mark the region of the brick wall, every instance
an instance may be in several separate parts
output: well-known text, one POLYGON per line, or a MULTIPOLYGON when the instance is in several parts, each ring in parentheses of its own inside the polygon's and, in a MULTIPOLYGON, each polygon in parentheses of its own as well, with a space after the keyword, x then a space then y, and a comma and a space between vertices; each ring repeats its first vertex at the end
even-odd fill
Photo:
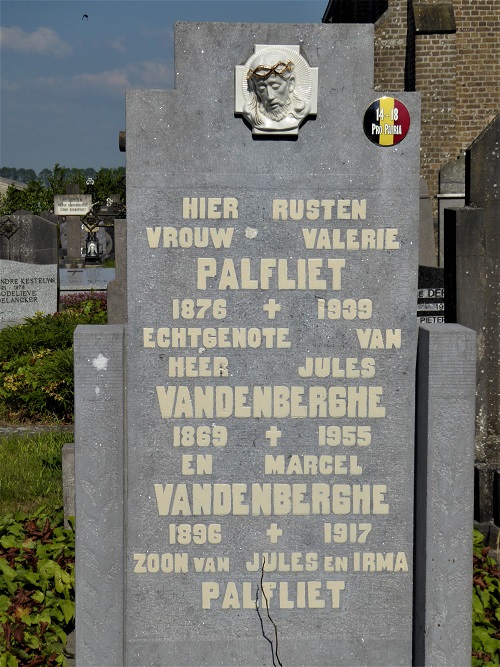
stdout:
MULTIPOLYGON (((498 113, 500 106, 500 3, 496 0, 453 0, 456 28, 456 34, 414 34, 412 0, 390 0, 388 9, 375 24, 375 90, 391 92, 414 89, 422 93, 421 173, 428 185, 435 215, 437 211, 435 196, 438 192, 438 174, 442 166, 460 155, 498 113)), ((438 4, 440 0, 427 0, 429 4, 438 4)))
POLYGON ((439 170, 445 164, 451 161, 459 154, 460 146, 457 140, 457 115, 456 34, 439 34, 437 35, 417 35, 415 42, 415 72, 416 88, 421 94, 421 175, 426 181, 430 192, 434 215, 437 216, 437 201, 434 196, 438 193, 439 177, 439 170))
POLYGON ((500 110, 500 6, 498 0, 455 0, 454 5, 457 26, 456 45, 457 93, 457 134, 460 148, 465 149, 491 121, 500 110))
POLYGON ((389 0, 389 6, 387 10, 375 24, 375 42, 374 49, 375 71, 375 90, 390 92, 405 90, 405 67, 407 36, 407 0, 389 0))

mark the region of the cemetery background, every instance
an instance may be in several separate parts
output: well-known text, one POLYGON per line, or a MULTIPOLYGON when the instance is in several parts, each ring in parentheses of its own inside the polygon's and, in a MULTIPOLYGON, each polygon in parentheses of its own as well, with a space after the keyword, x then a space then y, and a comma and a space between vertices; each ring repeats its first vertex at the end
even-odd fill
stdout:
MULTIPOLYGON (((40 289, 35 295, 22 290, 16 292, 7 290, 4 296, 4 306, 0 321, 14 321, 23 315, 31 316, 38 312, 54 312, 58 311, 57 294, 64 305, 66 296, 88 292, 106 292, 108 285, 115 277, 114 220, 125 215, 125 173, 123 168, 93 170, 67 169, 56 164, 53 170, 43 169, 37 178, 21 188, 11 183, 0 197, 0 254, 1 260, 19 260, 25 263, 21 269, 31 281, 40 279, 26 263, 30 261, 47 264, 49 255, 52 266, 51 280, 54 286, 51 303, 41 302, 40 289), (31 310, 25 304, 16 310, 14 304, 26 298, 32 302, 31 310), (86 204, 75 209, 76 199, 86 204), (47 249, 42 257, 42 247, 47 249), (89 248, 94 256, 89 256, 89 248)), ((13 273, 4 265, 1 275, 13 273)), ((3 170, 13 176, 13 170, 3 170)), ((19 281, 12 286, 21 286, 19 281)))

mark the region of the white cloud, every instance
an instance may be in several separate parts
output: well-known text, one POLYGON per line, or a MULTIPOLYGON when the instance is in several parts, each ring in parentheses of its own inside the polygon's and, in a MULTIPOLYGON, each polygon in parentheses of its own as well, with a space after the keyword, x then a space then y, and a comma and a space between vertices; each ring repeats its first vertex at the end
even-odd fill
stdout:
POLYGON ((30 33, 25 31, 18 27, 0 27, 0 45, 2 48, 25 53, 32 53, 52 55, 59 57, 63 57, 69 54, 73 51, 73 47, 61 39, 56 32, 49 28, 41 27, 35 31, 30 33))
POLYGON ((130 87, 126 72, 123 68, 97 73, 85 73, 71 77, 70 82, 80 88, 92 89, 109 92, 120 92, 129 87, 130 87))
POLYGON ((111 47, 111 48, 119 52, 124 52, 127 50, 125 44, 125 39, 124 37, 113 40, 108 43, 111 47))
POLYGON ((36 82, 40 87, 55 88, 68 91, 69 89, 73 91, 106 93, 114 95, 121 94, 128 88, 165 88, 171 84, 172 78, 172 71, 164 63, 152 61, 147 61, 137 64, 129 64, 122 67, 97 73, 84 73, 69 77, 44 76, 37 78, 36 82))
POLYGON ((158 38, 156 37, 165 38, 173 38, 173 29, 169 28, 159 30, 146 27, 141 27, 139 30, 139 35, 143 37, 150 38, 158 38))

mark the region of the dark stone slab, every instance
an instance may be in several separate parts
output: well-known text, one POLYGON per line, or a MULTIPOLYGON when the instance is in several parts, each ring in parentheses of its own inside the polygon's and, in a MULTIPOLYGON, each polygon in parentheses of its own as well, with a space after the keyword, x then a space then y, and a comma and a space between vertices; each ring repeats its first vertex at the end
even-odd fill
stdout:
POLYGON ((82 250, 85 246, 85 242, 86 232, 82 231, 81 216, 68 216, 65 223, 66 263, 74 268, 80 267, 84 265, 84 261, 82 257, 82 250))
POLYGON ((418 285, 419 289, 440 288, 444 288, 444 271, 441 267, 419 266, 418 279, 418 285))
POLYGON ((0 259, 37 264, 58 264, 58 257, 57 224, 46 219, 26 211, 18 211, 14 213, 0 217, 0 259))
POLYGON ((115 219, 114 226, 115 262, 116 267, 115 278, 108 285, 107 292, 107 304, 108 322, 111 324, 123 324, 127 322, 127 272, 126 257, 127 253, 126 240, 126 232, 127 228, 125 219, 115 219))
POLYGON ((470 205, 462 209, 447 210, 445 220, 445 261, 447 285, 456 322, 475 330, 478 334, 477 390, 476 407, 476 457, 479 474, 478 485, 479 493, 477 519, 482 522, 491 522, 494 514, 494 473, 500 469, 500 357, 499 353, 500 291, 499 275, 500 253, 499 224, 500 212, 498 185, 500 181, 499 147, 500 143, 500 116, 497 116, 466 151, 466 200, 470 205))
POLYGON ((447 2, 440 2, 432 4, 425 2, 414 2, 413 7, 415 30, 417 34, 443 34, 456 32, 456 26, 453 7, 453 3, 449 1, 447 2))
POLYGON ((490 212, 498 211, 500 195, 498 191, 500 168, 499 150, 500 140, 500 113, 473 142, 466 152, 466 205, 485 208, 490 212))
POLYGON ((445 303, 444 272, 443 268, 424 266, 419 266, 418 285, 417 319, 420 324, 445 323, 445 303))

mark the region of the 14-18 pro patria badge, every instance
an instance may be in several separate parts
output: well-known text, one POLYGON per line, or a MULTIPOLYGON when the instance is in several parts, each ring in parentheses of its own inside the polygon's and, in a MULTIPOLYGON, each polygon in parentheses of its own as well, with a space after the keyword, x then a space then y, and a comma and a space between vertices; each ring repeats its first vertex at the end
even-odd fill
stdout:
POLYGON ((409 130, 410 124, 410 116, 407 108, 402 102, 392 97, 385 96, 374 101, 368 108, 364 116, 364 132, 370 141, 380 146, 392 146, 402 141, 406 136, 409 130))

